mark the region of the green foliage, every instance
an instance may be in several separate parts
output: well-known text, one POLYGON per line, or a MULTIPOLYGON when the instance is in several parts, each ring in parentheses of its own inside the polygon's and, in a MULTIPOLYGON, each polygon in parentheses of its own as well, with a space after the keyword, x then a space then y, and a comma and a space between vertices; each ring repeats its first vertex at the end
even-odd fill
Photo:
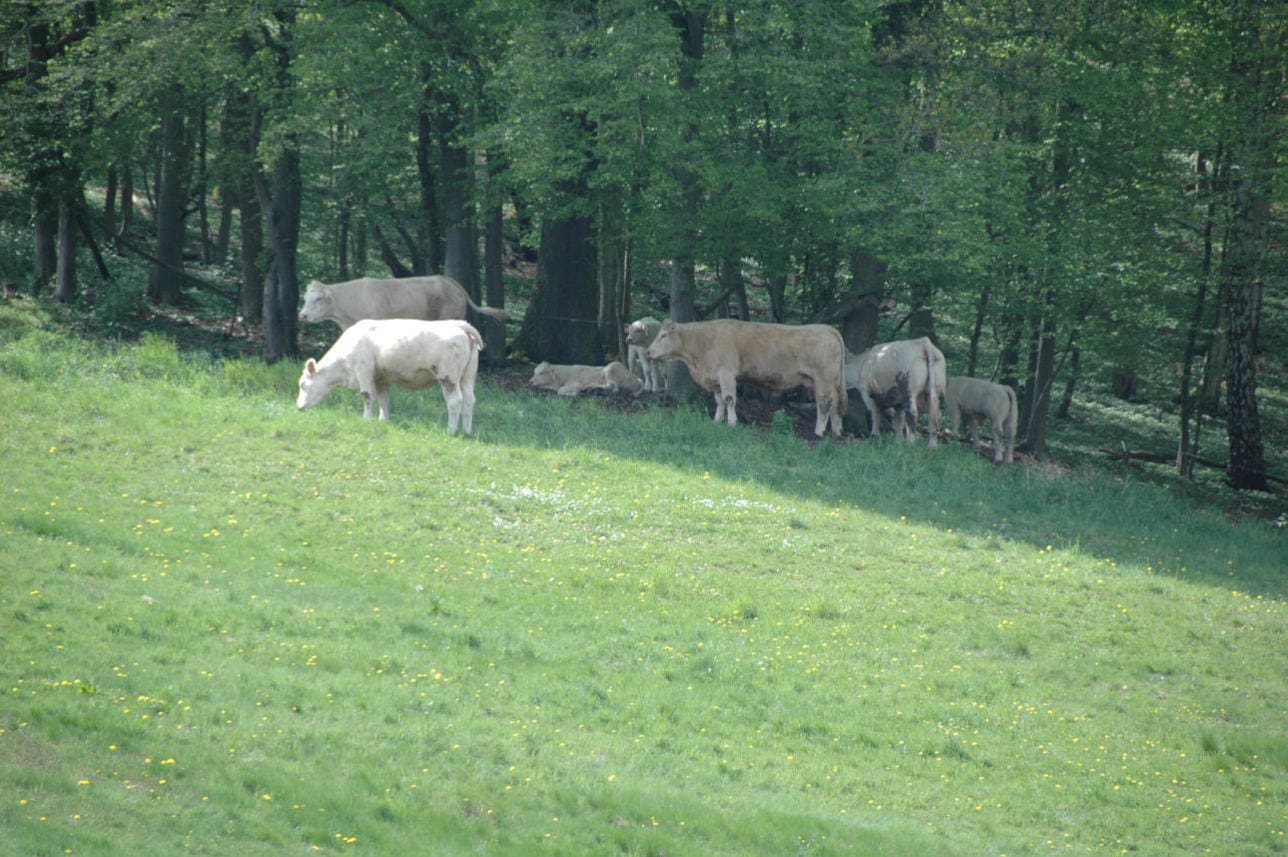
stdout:
POLYGON ((1254 519, 1232 524, 1131 479, 1023 465, 996 467, 950 443, 934 451, 898 441, 806 444, 790 436, 713 424, 703 412, 656 407, 622 415, 597 404, 480 385, 475 437, 446 436, 438 393, 396 391, 390 422, 363 421, 352 397, 297 414, 290 367, 202 360, 156 337, 112 349, 39 329, 24 307, 4 307, 0 323, 0 442, 0 533, 8 584, 0 598, 5 658, 0 664, 0 821, 12 850, 160 854, 193 847, 242 855, 353 849, 383 853, 500 854, 664 853, 983 854, 1226 851, 1269 856, 1282 847, 1287 701, 1282 530, 1254 519))

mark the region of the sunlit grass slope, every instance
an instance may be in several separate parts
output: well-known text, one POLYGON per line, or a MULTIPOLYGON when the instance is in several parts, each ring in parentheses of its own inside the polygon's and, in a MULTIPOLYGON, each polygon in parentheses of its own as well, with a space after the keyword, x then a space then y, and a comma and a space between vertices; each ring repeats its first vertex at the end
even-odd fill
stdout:
POLYGON ((1288 849, 1288 660, 1282 531, 1177 506, 1162 492, 1087 474, 989 465, 952 444, 935 451, 880 441, 819 445, 664 408, 623 416, 597 406, 480 387, 475 438, 448 437, 438 392, 395 394, 390 423, 363 422, 356 398, 339 391, 317 411, 294 411, 295 368, 189 358, 159 338, 112 351, 35 330, 39 318, 0 323, 0 827, 12 854, 873 854, 1276 854, 1288 849))

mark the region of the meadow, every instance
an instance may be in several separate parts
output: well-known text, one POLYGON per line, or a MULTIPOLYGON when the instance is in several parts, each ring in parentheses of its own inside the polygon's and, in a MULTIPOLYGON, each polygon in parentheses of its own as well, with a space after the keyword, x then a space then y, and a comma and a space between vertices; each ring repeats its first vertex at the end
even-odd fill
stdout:
POLYGON ((303 414, 293 407, 298 367, 184 352, 160 335, 126 346, 66 335, 28 306, 0 310, 0 819, 7 854, 777 855, 1278 854, 1288 852, 1288 542, 1278 521, 1200 508, 1160 487, 1095 467, 994 466, 955 443, 933 450, 893 440, 804 443, 789 430, 715 426, 700 411, 650 405, 632 414, 480 382, 473 438, 447 436, 441 395, 395 391, 390 422, 366 421, 346 390, 303 414))

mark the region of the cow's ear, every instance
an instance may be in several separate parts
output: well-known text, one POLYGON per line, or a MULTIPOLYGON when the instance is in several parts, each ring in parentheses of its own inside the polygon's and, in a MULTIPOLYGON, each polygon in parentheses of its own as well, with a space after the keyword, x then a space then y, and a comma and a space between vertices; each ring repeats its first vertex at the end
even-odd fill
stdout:
POLYGON ((316 361, 312 358, 310 358, 306 361, 305 368, 305 372, 310 375, 315 374, 317 369, 316 361))

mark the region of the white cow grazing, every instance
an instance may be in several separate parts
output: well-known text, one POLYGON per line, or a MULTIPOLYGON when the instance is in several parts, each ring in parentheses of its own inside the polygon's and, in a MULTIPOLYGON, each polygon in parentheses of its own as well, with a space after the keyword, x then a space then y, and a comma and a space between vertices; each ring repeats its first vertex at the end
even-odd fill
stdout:
POLYGON ((896 412, 896 428, 910 441, 914 440, 917 415, 921 407, 927 412, 929 427, 929 448, 936 448, 939 423, 939 402, 947 382, 944 355, 927 337, 876 345, 859 355, 846 355, 845 386, 858 390, 871 419, 873 436, 879 435, 881 414, 878 400, 903 383, 907 385, 908 401, 905 408, 896 412), (903 415, 911 415, 911 424, 903 415), (899 379, 906 372, 906 380, 899 379))
POLYGON ((606 389, 616 393, 624 390, 637 395, 643 388, 642 382, 619 362, 614 361, 605 366, 569 365, 542 362, 535 369, 529 384, 540 389, 551 390, 563 396, 576 396, 585 391, 595 389, 606 389))
POLYGON ((834 435, 839 437, 847 399, 844 382, 845 350, 840 332, 826 324, 796 326, 725 319, 680 324, 667 319, 646 354, 651 359, 675 358, 684 361, 697 385, 716 395, 715 421, 736 425, 737 381, 741 379, 779 394, 803 385, 815 395, 817 410, 815 434, 823 437, 830 421, 834 435))
POLYGON ((977 445, 980 420, 990 420, 994 447, 993 462, 1012 462, 1018 418, 1017 398, 1013 388, 981 379, 966 377, 947 378, 945 393, 945 403, 954 434, 960 434, 959 429, 964 419, 968 427, 972 446, 977 445))
POLYGON ((453 278, 440 275, 388 279, 362 278, 329 285, 315 280, 308 284, 299 317, 301 321, 317 323, 333 320, 343 331, 361 319, 379 319, 402 318, 428 320, 465 319, 467 307, 502 321, 508 317, 504 310, 478 306, 470 298, 463 286, 453 278))
POLYGON ((638 366, 643 378, 643 391, 661 392, 670 381, 665 376, 663 361, 648 359, 647 348, 653 342, 661 328, 661 322, 651 317, 645 317, 631 323, 625 330, 628 353, 627 367, 633 374, 638 366))
POLYGON ((319 361, 308 359, 299 382, 297 406, 300 410, 319 404, 336 386, 359 390, 363 398, 365 418, 371 418, 373 401, 378 405, 379 420, 388 420, 389 386, 395 384, 414 390, 441 385, 448 412, 448 432, 454 434, 460 422, 466 435, 471 433, 475 400, 474 387, 480 351, 486 346, 475 327, 462 320, 429 321, 409 319, 367 320, 349 326, 319 361))

